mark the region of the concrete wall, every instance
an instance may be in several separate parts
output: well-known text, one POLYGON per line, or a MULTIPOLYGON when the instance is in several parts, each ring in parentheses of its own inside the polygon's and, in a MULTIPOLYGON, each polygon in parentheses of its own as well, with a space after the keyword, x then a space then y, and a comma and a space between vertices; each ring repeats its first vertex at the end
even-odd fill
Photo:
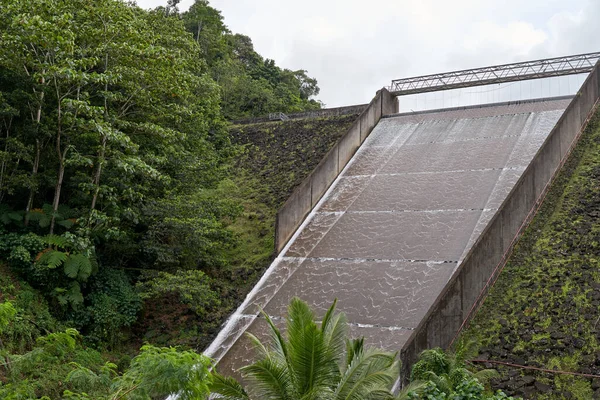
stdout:
POLYGON ((587 119, 594 111, 594 106, 600 95, 600 63, 595 68, 571 102, 520 179, 479 238, 422 321, 415 330, 400 352, 403 365, 402 378, 406 382, 412 365, 422 350, 434 347, 447 348, 464 320, 473 317, 468 314, 478 300, 480 294, 497 267, 506 261, 514 244, 514 239, 521 234, 524 228, 524 222, 534 216, 530 211, 536 207, 548 188, 547 184, 558 171, 571 146, 582 130, 587 119))
POLYGON ((398 101, 385 89, 381 89, 348 130, 336 143, 311 173, 294 192, 278 212, 276 217, 275 246, 277 253, 281 251, 303 221, 347 164, 356 151, 378 123, 382 116, 397 113, 398 109, 398 101))
MULTIPOLYGON (((318 118, 323 117, 341 116, 360 113, 370 105, 366 104, 359 104, 361 105, 356 105, 322 109, 297 113, 287 114, 288 118, 293 119, 318 118)), ((249 118, 231 121, 234 124, 247 124, 267 122, 271 121, 267 115, 262 117, 249 118)))

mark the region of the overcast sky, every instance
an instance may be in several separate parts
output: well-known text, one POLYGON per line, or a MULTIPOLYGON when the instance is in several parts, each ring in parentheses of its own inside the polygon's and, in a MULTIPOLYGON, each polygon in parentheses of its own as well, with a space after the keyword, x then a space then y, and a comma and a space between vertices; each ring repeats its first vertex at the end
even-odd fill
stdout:
MULTIPOLYGON (((263 57, 274 59, 278 65, 291 69, 304 69, 318 80, 321 92, 318 98, 330 107, 364 103, 370 101, 377 89, 388 85, 392 79, 446 71, 541 58, 600 51, 600 0, 348 0, 213 0, 209 3, 222 12, 226 24, 232 32, 245 34, 251 37, 256 49, 263 57)), ((149 8, 165 4, 167 0, 137 0, 138 5, 149 8)), ((194 0, 182 0, 180 10, 186 10, 194 0)))

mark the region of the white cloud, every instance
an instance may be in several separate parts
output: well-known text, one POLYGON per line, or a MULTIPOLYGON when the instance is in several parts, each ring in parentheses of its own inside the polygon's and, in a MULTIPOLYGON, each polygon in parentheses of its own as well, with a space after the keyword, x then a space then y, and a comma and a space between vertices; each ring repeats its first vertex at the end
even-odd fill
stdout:
POLYGON ((469 53, 477 53, 484 52, 491 47, 499 48, 503 51, 510 51, 518 55, 528 54, 532 48, 543 43, 547 38, 546 34, 542 29, 537 29, 531 24, 523 21, 513 22, 504 25, 500 25, 492 21, 483 21, 474 24, 465 38, 462 40, 461 47, 469 53))
MULTIPOLYGON (((245 34, 252 38, 258 52, 265 57, 275 59, 278 64, 291 69, 305 69, 318 80, 321 91, 320 99, 330 106, 336 106, 368 102, 378 88, 388 84, 391 79, 423 74, 545 57, 600 50, 596 45, 600 36, 600 0, 502 0, 368 0, 305 0, 301 2, 281 0, 212 0, 210 5, 222 11, 226 23, 232 31, 245 34)), ((166 3, 166 0, 137 0, 142 7, 152 7, 166 3)), ((187 8, 194 0, 184 0, 179 4, 182 10, 187 8)))

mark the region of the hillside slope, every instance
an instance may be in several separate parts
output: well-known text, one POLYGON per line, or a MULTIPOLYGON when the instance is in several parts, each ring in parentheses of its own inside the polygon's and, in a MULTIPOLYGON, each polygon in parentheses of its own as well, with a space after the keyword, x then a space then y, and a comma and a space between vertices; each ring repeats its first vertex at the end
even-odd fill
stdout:
POLYGON ((145 339, 161 345, 179 344, 201 350, 206 347, 218 332, 220 326, 242 301, 269 265, 274 256, 274 224, 277 211, 293 191, 316 166, 337 140, 356 119, 357 114, 338 117, 296 120, 231 126, 230 133, 233 143, 241 148, 228 180, 222 184, 221 193, 228 199, 242 206, 243 211, 228 227, 236 238, 235 245, 228 249, 226 254, 227 264, 224 268, 206 269, 207 273, 211 278, 220 301, 203 319, 191 312, 174 298, 169 302, 151 305, 144 310, 143 323, 137 327, 139 332, 145 332, 145 339))

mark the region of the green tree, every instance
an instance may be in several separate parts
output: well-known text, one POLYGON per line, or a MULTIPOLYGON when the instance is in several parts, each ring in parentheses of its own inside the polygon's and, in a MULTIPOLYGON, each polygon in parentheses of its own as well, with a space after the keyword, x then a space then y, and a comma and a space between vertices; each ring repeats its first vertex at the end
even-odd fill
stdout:
POLYGON ((22 276, 59 306, 53 308, 62 319, 74 322, 81 331, 112 341, 116 320, 121 327, 131 325, 139 307, 130 289, 140 269, 166 270, 193 269, 206 266, 218 268, 224 264, 222 252, 235 241, 225 226, 239 211, 222 197, 211 195, 226 175, 232 151, 220 110, 219 88, 212 79, 199 45, 187 31, 172 2, 169 13, 160 10, 148 11, 119 0, 8 0, 0 3, 0 142, 0 195, 3 205, 0 214, 4 228, 18 237, 1 253, 22 276), (42 250, 25 246, 28 235, 46 236, 69 243, 55 243, 42 250), (122 284, 105 285, 105 276, 118 277, 122 284), (135 272, 119 274, 105 272, 116 269, 135 272), (86 318, 82 310, 93 312, 93 317, 86 318))
MULTIPOLYGON (((172 393, 179 393, 181 399, 204 399, 209 392, 208 387, 211 377, 209 370, 210 359, 192 351, 180 351, 171 347, 162 348, 149 345, 143 346, 138 354, 123 373, 119 373, 114 362, 104 362, 99 352, 83 347, 79 333, 73 329, 67 329, 63 332, 55 332, 38 338, 36 347, 23 355, 9 354, 5 363, 1 366, 3 378, 0 388, 0 398, 12 400, 38 398, 50 398, 110 400, 124 399, 148 400, 166 396, 172 393)), ((0 307, 0 311, 5 308, 4 303, 0 307)))
POLYGON ((140 354, 133 358, 129 367, 121 376, 116 373, 116 365, 107 362, 98 373, 78 364, 72 364, 75 368, 68 374, 66 381, 74 387, 76 391, 66 391, 64 398, 69 399, 100 399, 113 400, 122 399, 149 400, 164 397, 176 392, 181 400, 191 400, 204 399, 209 393, 208 385, 211 380, 211 375, 209 371, 210 359, 192 351, 179 351, 174 348, 161 348, 145 344, 141 349, 140 354), (90 387, 96 389, 96 393, 92 397, 88 393, 90 387))
POLYGON ((399 365, 395 354, 365 347, 363 339, 355 340, 347 340, 347 322, 344 313, 335 313, 335 301, 324 317, 319 327, 315 321, 314 315, 306 303, 295 297, 289 305, 287 320, 287 337, 284 336, 267 315, 263 314, 270 328, 271 342, 265 345, 253 335, 248 334, 260 355, 258 361, 241 369, 244 378, 248 383, 247 389, 231 378, 216 375, 210 389, 227 399, 386 399, 393 397, 389 391, 399 375, 399 365))

